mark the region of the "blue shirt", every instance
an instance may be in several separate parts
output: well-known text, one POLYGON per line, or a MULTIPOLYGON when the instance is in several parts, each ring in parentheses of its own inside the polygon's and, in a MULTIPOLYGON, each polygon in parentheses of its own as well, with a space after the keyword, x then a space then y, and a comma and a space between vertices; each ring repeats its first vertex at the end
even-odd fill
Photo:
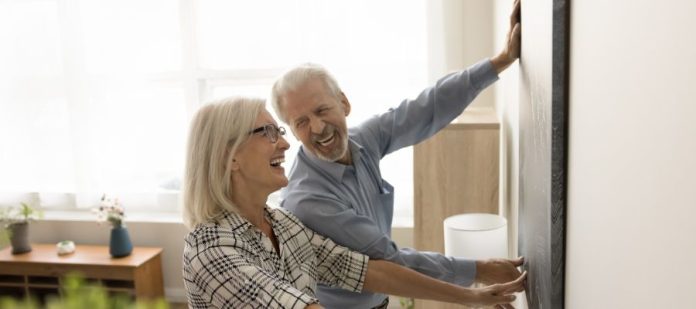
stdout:
MULTIPOLYGON (((457 117, 479 93, 498 78, 490 61, 484 60, 467 69, 441 78, 435 85, 426 89, 414 100, 405 100, 396 108, 371 118, 356 127, 349 129, 349 150, 352 154, 353 166, 324 161, 301 147, 290 172, 289 185, 281 192, 282 206, 290 211, 308 227, 342 245, 368 255, 372 259, 384 259, 403 265, 429 276, 460 285, 470 285, 476 276, 475 261, 445 256, 435 252, 421 252, 408 248, 400 248, 391 240, 394 188, 380 175, 379 162, 385 155, 402 148, 416 144, 433 135, 457 117)), ((316 294, 321 304, 328 308, 369 308, 379 305, 387 295, 364 291, 357 293, 320 285, 316 294)))

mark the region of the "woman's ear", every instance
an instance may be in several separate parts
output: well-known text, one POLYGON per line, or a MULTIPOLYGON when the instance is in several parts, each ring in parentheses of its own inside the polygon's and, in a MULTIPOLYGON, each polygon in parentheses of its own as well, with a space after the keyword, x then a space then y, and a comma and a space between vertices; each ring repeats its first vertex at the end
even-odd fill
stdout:
POLYGON ((229 147, 226 149, 225 150, 225 157, 228 161, 225 162, 224 168, 227 169, 229 168, 231 171, 235 171, 239 169, 239 165, 235 157, 230 158, 229 156, 231 151, 229 147))
POLYGON ((240 167, 239 164, 235 158, 232 158, 229 167, 230 165, 230 170, 234 172, 235 171, 239 170, 240 167))

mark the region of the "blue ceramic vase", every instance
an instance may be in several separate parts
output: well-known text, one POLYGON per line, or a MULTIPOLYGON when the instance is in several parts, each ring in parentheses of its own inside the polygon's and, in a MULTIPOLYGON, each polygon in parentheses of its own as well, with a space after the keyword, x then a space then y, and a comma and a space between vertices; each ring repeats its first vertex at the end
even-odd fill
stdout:
POLYGON ((124 226, 120 225, 112 228, 110 238, 109 250, 112 257, 124 257, 130 255, 133 249, 131 241, 129 235, 128 230, 124 226))

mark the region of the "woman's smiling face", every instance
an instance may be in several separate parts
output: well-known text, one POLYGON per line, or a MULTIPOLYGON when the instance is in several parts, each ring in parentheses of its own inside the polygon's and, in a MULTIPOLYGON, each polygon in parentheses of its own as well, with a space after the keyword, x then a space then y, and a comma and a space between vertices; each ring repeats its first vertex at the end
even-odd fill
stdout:
POLYGON ((288 181, 282 164, 285 160, 284 153, 289 147, 289 145, 282 135, 284 131, 279 131, 277 123, 268 111, 264 109, 257 118, 254 127, 255 134, 250 132, 249 139, 241 145, 235 155, 233 165, 233 172, 238 174, 238 180, 246 182, 245 187, 262 189, 271 193, 287 185, 288 181), (277 139, 275 142, 271 142, 274 134, 277 139))

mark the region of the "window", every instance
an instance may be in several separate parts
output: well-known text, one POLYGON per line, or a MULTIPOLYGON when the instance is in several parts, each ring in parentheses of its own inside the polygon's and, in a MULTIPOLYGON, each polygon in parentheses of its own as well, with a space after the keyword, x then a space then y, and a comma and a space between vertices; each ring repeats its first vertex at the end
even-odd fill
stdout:
MULTIPOLYGON (((92 208, 103 193, 120 197, 128 209, 176 211, 189 120, 200 105, 211 100, 235 94, 266 97, 274 78, 292 65, 309 61, 324 65, 334 74, 353 104, 349 125, 397 105, 403 98, 416 95, 426 84, 425 1, 372 1, 268 0, 246 1, 205 0, 91 1, 28 0, 0 2, 0 135, 0 205, 31 198, 50 208, 92 208)), ((396 216, 411 216, 412 192, 411 149, 406 149, 391 155, 383 162, 383 177, 396 186, 396 216)), ((292 161, 299 145, 291 136, 287 162, 292 161)))

